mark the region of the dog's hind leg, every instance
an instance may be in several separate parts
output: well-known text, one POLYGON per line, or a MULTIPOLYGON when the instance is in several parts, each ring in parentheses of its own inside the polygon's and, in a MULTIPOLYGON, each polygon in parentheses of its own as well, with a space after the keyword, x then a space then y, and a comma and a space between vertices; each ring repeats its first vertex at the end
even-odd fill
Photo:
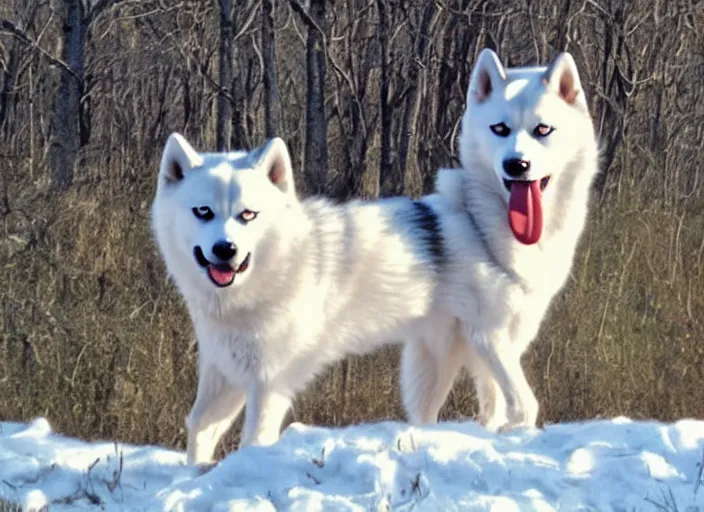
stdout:
POLYGON ((186 426, 188 431, 187 450, 187 464, 205 465, 211 462, 216 446, 220 439, 230 427, 244 406, 246 398, 245 388, 236 388, 229 384, 226 379, 214 368, 205 366, 199 369, 199 379, 196 399, 186 421, 186 426))
POLYGON ((453 336, 452 339, 445 338, 435 340, 436 346, 428 347, 428 340, 419 339, 409 342, 404 346, 402 354, 400 379, 402 399, 409 422, 416 425, 437 423, 438 413, 444 402, 451 388, 457 373, 464 359, 462 352, 465 348, 453 336))
POLYGON ((240 447, 251 445, 269 445, 275 443, 279 438, 283 421, 292 403, 290 395, 270 388, 262 383, 254 383, 250 389, 248 395, 244 427, 240 443, 240 447))

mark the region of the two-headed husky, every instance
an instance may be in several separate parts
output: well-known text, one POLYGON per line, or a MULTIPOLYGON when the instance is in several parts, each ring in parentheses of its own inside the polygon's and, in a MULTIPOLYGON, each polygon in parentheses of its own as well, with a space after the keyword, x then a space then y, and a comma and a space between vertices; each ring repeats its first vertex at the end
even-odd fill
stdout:
POLYGON ((559 56, 549 68, 504 71, 494 54, 484 51, 474 71, 460 140, 463 170, 441 171, 437 193, 418 200, 399 198, 336 205, 320 197, 301 201, 296 196, 289 154, 279 138, 252 152, 197 153, 183 137, 173 133, 164 148, 153 210, 153 227, 161 254, 189 309, 199 344, 199 380, 196 400, 188 417, 188 463, 208 463, 218 441, 247 402, 241 445, 274 443, 293 398, 323 368, 349 354, 369 352, 388 342, 407 341, 402 364, 402 394, 411 422, 434 422, 460 366, 467 366, 477 380, 481 403, 480 421, 488 427, 534 425, 538 406, 520 367, 520 356, 537 331, 552 296, 564 283, 585 218, 589 186, 596 169, 596 144, 574 63, 568 55, 559 56))

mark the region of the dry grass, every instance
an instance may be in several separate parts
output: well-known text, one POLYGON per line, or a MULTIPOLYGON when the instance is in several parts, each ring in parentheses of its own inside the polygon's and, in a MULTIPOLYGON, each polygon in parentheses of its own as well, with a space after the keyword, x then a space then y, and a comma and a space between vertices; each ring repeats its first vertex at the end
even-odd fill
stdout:
POLYGON ((4 500, 0 497, 0 512, 22 512, 22 507, 14 503, 4 500))
POLYGON ((655 209, 621 210, 605 208, 595 215, 574 266, 574 280, 556 303, 527 362, 542 402, 545 419, 553 421, 616 415, 669 420, 687 416, 702 417, 704 412, 701 401, 692 391, 701 382, 704 359, 699 341, 704 333, 701 316, 696 313, 704 307, 702 268, 695 262, 704 226, 702 214, 680 217, 655 209))
MULTIPOLYGON (((525 358, 525 368, 540 400, 544 422, 618 415, 659 418, 704 417, 704 403, 696 392, 702 381, 704 209, 702 162, 702 30, 691 30, 702 17, 693 3, 634 2, 625 10, 619 2, 515 2, 384 3, 397 30, 388 47, 390 126, 382 126, 379 10, 364 3, 327 3, 330 27, 326 87, 329 193, 373 195, 380 185, 382 132, 389 138, 392 160, 401 167, 392 188, 411 192, 431 184, 435 168, 451 164, 473 60, 479 49, 492 44, 511 65, 529 64, 569 47, 579 66, 602 149, 604 170, 588 228, 573 268, 573 278, 554 303, 537 340, 525 358), (406 142, 409 149, 405 166, 400 157, 406 142)), ((191 325, 175 289, 167 281, 149 233, 148 218, 161 145, 172 130, 184 133, 199 149, 214 148, 218 58, 218 6, 205 2, 178 2, 178 8, 155 8, 152 2, 129 2, 94 17, 87 34, 83 141, 70 190, 59 197, 46 194, 52 174, 46 159, 58 126, 80 120, 64 118, 55 107, 62 70, 9 32, 0 37, 0 419, 26 420, 42 414, 58 431, 77 436, 184 447, 183 420, 195 395, 195 350, 191 325)), ((330 425, 402 417, 397 388, 397 349, 340 363, 319 378, 297 402, 295 416, 298 421, 330 425)), ((257 2, 244 2, 237 12, 242 31, 233 58, 233 144, 250 148, 264 141, 264 96, 258 30, 257 2)), ((283 111, 279 133, 287 140, 299 170, 305 141, 307 91, 305 48, 298 31, 302 27, 286 2, 279 2, 276 19, 278 80, 283 111)), ((50 55, 59 56, 63 20, 53 3, 7 0, 0 11, 50 55)), ((444 419, 471 416, 477 407, 470 386, 465 381, 457 385, 442 412, 444 419)))
MULTIPOLYGON (((2 260, 0 283, 0 408, 4 420, 25 420, 43 414, 58 431, 87 438, 114 438, 125 442, 154 443, 181 448, 185 440, 183 421, 194 397, 196 352, 190 323, 174 287, 168 283, 148 231, 148 208, 152 190, 149 184, 115 197, 96 186, 55 199, 36 199, 5 215, 4 224, 8 236, 0 245, 2 260)), ((670 420, 682 417, 704 417, 704 404, 695 392, 704 370, 702 310, 704 306, 704 279, 701 268, 704 215, 699 207, 677 215, 655 205, 642 209, 634 196, 624 207, 608 201, 595 206, 566 290, 556 299, 537 340, 524 361, 542 407, 542 420, 550 422, 619 415, 670 420)), ((343 425, 357 422, 403 417, 397 389, 397 349, 390 348, 371 356, 353 358, 328 370, 296 403, 295 420, 324 425, 343 425)), ((463 380, 456 386, 441 414, 454 419, 473 415, 476 407, 470 385, 463 380)), ((237 440, 233 432, 228 449, 237 440)))

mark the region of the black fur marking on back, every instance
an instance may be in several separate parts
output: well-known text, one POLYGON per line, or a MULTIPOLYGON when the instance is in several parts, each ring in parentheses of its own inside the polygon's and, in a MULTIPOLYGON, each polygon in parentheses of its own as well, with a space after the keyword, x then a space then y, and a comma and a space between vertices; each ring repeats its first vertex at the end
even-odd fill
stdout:
POLYGON ((422 239, 428 252, 432 257, 434 266, 438 269, 444 265, 446 257, 443 235, 438 217, 431 207, 420 201, 413 201, 413 214, 410 221, 414 223, 422 230, 422 239))

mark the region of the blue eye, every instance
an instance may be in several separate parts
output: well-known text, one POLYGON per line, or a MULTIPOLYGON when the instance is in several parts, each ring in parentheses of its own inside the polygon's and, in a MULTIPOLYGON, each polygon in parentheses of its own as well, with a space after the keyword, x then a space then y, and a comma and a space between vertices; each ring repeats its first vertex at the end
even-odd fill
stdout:
POLYGON ((198 207, 191 208, 195 217, 206 222, 211 220, 214 218, 214 214, 212 210, 207 206, 202 206, 198 207))
POLYGON ((504 123, 502 122, 490 126, 491 131, 496 135, 502 137, 507 137, 511 132, 510 128, 504 123))

